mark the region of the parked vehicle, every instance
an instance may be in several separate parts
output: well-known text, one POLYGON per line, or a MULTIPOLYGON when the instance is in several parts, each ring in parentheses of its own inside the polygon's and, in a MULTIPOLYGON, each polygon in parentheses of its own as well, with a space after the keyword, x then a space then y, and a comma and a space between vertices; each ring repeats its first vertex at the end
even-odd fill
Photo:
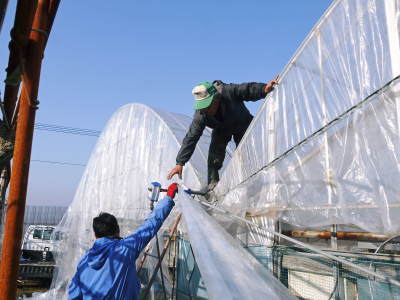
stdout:
POLYGON ((35 261, 54 261, 53 253, 56 245, 61 239, 60 233, 54 233, 55 227, 51 226, 43 225, 30 225, 26 231, 23 242, 22 249, 22 258, 35 261))

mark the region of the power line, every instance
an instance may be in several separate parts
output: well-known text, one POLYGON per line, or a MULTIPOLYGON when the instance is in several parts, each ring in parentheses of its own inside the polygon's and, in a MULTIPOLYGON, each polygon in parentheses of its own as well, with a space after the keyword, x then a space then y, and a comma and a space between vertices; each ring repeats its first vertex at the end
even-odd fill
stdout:
POLYGON ((73 127, 51 124, 39 123, 35 123, 35 129, 39 130, 56 132, 58 133, 71 134, 87 136, 92 136, 97 137, 99 136, 101 132, 97 130, 88 129, 73 127))
POLYGON ((73 163, 67 162, 55 161, 39 160, 34 159, 30 161, 32 162, 36 162, 52 164, 66 165, 75 166, 86 166, 85 164, 79 163, 73 163))
MULTIPOLYGON (((35 123, 35 128, 36 130, 40 130, 60 133, 87 136, 92 136, 97 137, 99 136, 101 132, 97 130, 88 129, 73 127, 59 125, 42 123, 35 123)), ((86 164, 80 163, 75 163, 59 161, 40 160, 36 159, 32 159, 31 162, 37 162, 42 163, 62 165, 75 166, 81 166, 85 168, 86 164)))

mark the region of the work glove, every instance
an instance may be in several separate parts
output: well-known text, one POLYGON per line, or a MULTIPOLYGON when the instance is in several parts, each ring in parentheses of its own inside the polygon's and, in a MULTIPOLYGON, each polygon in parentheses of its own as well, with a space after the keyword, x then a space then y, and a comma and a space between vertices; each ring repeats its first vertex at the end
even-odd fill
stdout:
POLYGON ((178 186, 177 183, 173 183, 170 185, 169 186, 167 190, 167 196, 171 197, 173 200, 178 190, 178 186))

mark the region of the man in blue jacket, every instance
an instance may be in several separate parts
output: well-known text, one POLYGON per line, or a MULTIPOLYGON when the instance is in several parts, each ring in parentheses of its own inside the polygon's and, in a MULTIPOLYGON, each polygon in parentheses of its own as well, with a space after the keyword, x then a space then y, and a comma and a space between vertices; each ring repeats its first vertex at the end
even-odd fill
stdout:
POLYGON ((102 213, 93 219, 93 229, 95 234, 96 240, 93 246, 82 258, 77 267, 77 271, 72 280, 69 287, 69 299, 111 299, 126 300, 138 299, 140 288, 140 282, 137 276, 135 262, 141 252, 155 235, 174 206, 174 198, 178 188, 175 182, 168 187, 167 194, 158 204, 149 217, 138 229, 134 234, 122 239, 119 235, 119 226, 117 220, 113 215, 106 213, 102 213))

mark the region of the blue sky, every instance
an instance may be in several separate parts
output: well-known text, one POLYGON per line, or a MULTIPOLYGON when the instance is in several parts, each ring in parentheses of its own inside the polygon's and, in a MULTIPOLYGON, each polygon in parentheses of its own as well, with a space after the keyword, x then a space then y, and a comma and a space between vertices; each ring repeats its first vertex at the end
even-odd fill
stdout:
MULTIPOLYGON (((328 0, 296 0, 274 1, 270 0, 226 1, 187 1, 179 0, 173 1, 149 0, 145 1, 123 0, 116 1, 94 0, 75 1, 67 0, 61 2, 45 54, 43 63, 39 94, 40 105, 36 117, 37 122, 90 129, 101 130, 114 111, 126 103, 139 102, 161 109, 188 115, 193 115, 191 89, 198 82, 219 79, 237 83, 251 81, 267 82, 279 74, 309 32, 332 1, 328 0)), ((83 171, 85 167, 32 162, 30 172, 27 203, 31 205, 67 205, 71 202, 83 171)), ((31 159, 86 164, 96 141, 94 137, 63 134, 36 130, 31 159)), ((15 14, 16 0, 10 0, 0 39, 0 69, 4 70, 7 64, 9 35, 15 14)), ((261 102, 248 104, 249 109, 255 114, 261 102)), ((3 95, 4 86, 2 82, 1 89, 3 95)))

